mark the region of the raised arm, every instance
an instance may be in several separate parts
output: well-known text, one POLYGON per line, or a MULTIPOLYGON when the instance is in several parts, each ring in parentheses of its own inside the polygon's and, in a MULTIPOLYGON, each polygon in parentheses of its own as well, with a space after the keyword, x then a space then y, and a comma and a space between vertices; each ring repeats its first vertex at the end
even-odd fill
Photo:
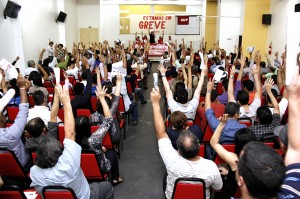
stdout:
POLYGON ((67 89, 63 89, 61 85, 58 85, 57 88, 58 93, 60 100, 63 105, 64 113, 64 125, 65 135, 65 139, 70 139, 74 141, 75 141, 75 134, 76 136, 75 127, 75 123, 74 116, 72 111, 72 107, 70 101, 70 97, 67 89))
POLYGON ((214 79, 209 79, 207 85, 207 92, 205 98, 205 110, 207 110, 211 108, 211 93, 214 87, 214 79))
POLYGON ((204 65, 202 69, 200 79, 194 93, 194 97, 200 98, 201 89, 202 89, 204 82, 204 78, 207 74, 207 61, 208 63, 207 55, 205 55, 204 58, 204 65))
MULTIPOLYGON (((127 61, 125 52, 123 47, 122 46, 121 53, 123 64, 123 68, 126 69, 127 69, 127 61)), ((129 53, 130 53, 130 52, 128 49, 129 53)))
POLYGON ((46 50, 47 49, 43 48, 40 53, 39 56, 39 60, 41 60, 42 62, 43 55, 46 50))
POLYGON ((96 90, 96 95, 98 98, 103 108, 103 112, 105 117, 111 117, 111 113, 109 109, 109 107, 106 102, 105 99, 106 90, 108 90, 105 87, 105 85, 103 88, 99 88, 97 85, 96 90))
POLYGON ((277 80, 277 84, 280 91, 284 85, 284 79, 283 77, 285 68, 284 70, 284 68, 281 64, 278 68, 277 80))
POLYGON ((165 89, 167 100, 173 99, 173 94, 170 88, 170 86, 166 78, 166 75, 165 74, 167 70, 164 66, 163 63, 161 63, 158 68, 161 74, 163 83, 165 89))
POLYGON ((220 122, 215 131, 210 141, 210 144, 217 154, 226 162, 230 165, 232 171, 234 171, 237 169, 237 165, 236 162, 238 159, 237 155, 234 153, 227 151, 219 142, 221 134, 226 124, 228 116, 227 114, 223 114, 219 119, 220 122))
POLYGON ((120 92, 121 88, 122 78, 121 74, 119 74, 115 77, 117 77, 116 86, 116 90, 115 88, 114 95, 116 96, 120 96, 120 92))
POLYGON ((265 88, 269 97, 270 97, 272 105, 274 109, 274 113, 278 113, 279 115, 280 111, 279 113, 280 109, 279 111, 279 105, 276 98, 274 96, 272 92, 271 93, 272 86, 274 83, 273 79, 269 78, 265 81, 265 88))
MULTIPOLYGON (((254 76, 255 88, 256 92, 255 94, 255 98, 257 98, 261 99, 262 93, 261 79, 261 75, 260 66, 256 65, 257 66, 253 67, 252 71, 254 76)), ((258 60, 260 60, 259 58, 258 60)))
POLYGON ((159 139, 164 138, 168 138, 168 136, 166 132, 165 131, 165 127, 163 118, 161 113, 160 104, 161 94, 160 96, 159 88, 157 88, 157 90, 153 88, 151 93, 150 95, 152 103, 153 111, 154 123, 156 131, 157 137, 159 139))
POLYGON ((235 100, 234 93, 234 87, 233 85, 234 81, 234 77, 236 69, 234 65, 233 65, 230 72, 230 75, 228 83, 228 87, 227 91, 228 95, 228 102, 233 102, 235 100))
POLYGON ((46 71, 44 69, 40 64, 36 65, 38 66, 38 70, 42 72, 43 74, 43 78, 44 80, 48 80, 48 75, 46 71))
POLYGON ((293 77, 291 82, 290 85, 287 85, 288 97, 289 104, 288 109, 289 113, 288 122, 288 148, 287 153, 285 157, 285 164, 286 166, 291 164, 298 163, 299 163, 300 157, 300 135, 299 131, 300 127, 300 111, 299 113, 300 107, 300 81, 299 70, 299 66, 296 66, 294 69, 293 77))
POLYGON ((55 122, 55 123, 57 122, 57 118, 59 107, 59 100, 58 85, 55 86, 55 90, 54 97, 52 107, 50 115, 50 120, 51 122, 55 122))
POLYGON ((237 81, 241 81, 242 80, 244 65, 245 67, 245 56, 244 58, 243 54, 241 54, 240 65, 240 69, 238 74, 237 81))

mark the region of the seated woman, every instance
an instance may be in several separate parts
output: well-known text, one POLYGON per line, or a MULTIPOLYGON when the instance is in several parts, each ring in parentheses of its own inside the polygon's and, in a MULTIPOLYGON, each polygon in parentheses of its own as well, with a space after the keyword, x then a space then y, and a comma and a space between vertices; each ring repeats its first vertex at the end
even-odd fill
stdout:
POLYGON ((123 177, 119 176, 119 171, 117 153, 112 150, 106 150, 106 148, 102 146, 102 141, 110 127, 113 121, 113 117, 105 100, 105 95, 106 91, 105 87, 100 90, 97 88, 96 94, 103 108, 104 116, 105 116, 98 130, 91 135, 90 127, 89 118, 85 116, 80 116, 75 119, 75 124, 76 136, 75 141, 84 149, 90 149, 94 150, 97 156, 97 160, 99 161, 102 172, 111 172, 112 185, 116 185, 123 182, 123 177))
POLYGON ((166 128, 166 131, 171 141, 173 148, 177 150, 177 140, 180 134, 181 130, 186 129, 184 130, 188 130, 196 136, 199 140, 200 141, 202 141, 203 137, 203 134, 199 126, 194 124, 195 125, 189 126, 187 124, 187 118, 185 114, 179 111, 175 111, 175 112, 171 114, 170 119, 170 125, 171 127, 166 128))
MULTIPOLYGON (((111 115, 113 116, 115 115, 118 108, 120 95, 120 91, 122 79, 122 75, 117 75, 116 81, 116 85, 113 96, 112 94, 110 94, 106 93, 105 100, 108 105, 110 109, 111 115)), ((121 135, 118 119, 119 118, 114 117, 111 125, 109 129, 109 131, 111 138, 113 144, 119 144, 121 135)), ((101 103, 97 102, 97 111, 93 114, 91 114, 90 119, 90 124, 97 125, 101 125, 104 119, 104 113, 103 108, 101 103)), ((99 70, 96 70, 98 76, 99 73, 99 70)))
POLYGON ((235 133, 235 152, 230 152, 225 149, 219 142, 220 137, 223 129, 226 124, 228 116, 227 114, 222 114, 224 115, 219 118, 220 122, 211 139, 210 144, 219 156, 229 165, 228 170, 224 167, 220 167, 219 169, 221 173, 223 181, 223 186, 221 192, 215 192, 214 199, 228 199, 234 196, 238 188, 235 175, 237 168, 238 155, 246 144, 253 141, 256 141, 256 138, 254 134, 251 130, 247 128, 243 128, 239 130, 235 133))

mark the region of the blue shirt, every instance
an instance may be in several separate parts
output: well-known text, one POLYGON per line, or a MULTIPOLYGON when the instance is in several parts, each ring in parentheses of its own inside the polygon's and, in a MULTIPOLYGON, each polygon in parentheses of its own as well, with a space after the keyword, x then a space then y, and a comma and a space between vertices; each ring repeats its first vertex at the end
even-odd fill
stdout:
MULTIPOLYGON (((246 125, 242 124, 240 124, 237 120, 233 119, 228 119, 226 124, 223 130, 220 138, 219 143, 234 143, 234 138, 235 134, 238 130, 242 128, 246 128, 246 125)), ((214 112, 211 108, 207 110, 206 109, 205 113, 207 120, 209 124, 213 131, 215 131, 220 122, 219 121, 215 116, 215 114, 214 112)))
POLYGON ((300 163, 295 163, 297 164, 292 164, 287 166, 286 169, 286 173, 284 181, 278 194, 278 199, 285 199, 300 198, 300 173, 299 171, 300 167, 300 163))

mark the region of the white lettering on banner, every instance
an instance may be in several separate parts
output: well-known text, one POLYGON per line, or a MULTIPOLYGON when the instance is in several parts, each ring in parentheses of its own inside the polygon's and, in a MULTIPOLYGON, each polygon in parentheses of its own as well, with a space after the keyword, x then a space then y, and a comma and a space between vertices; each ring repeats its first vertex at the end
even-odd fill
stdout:
POLYGON ((168 51, 168 46, 164 44, 150 44, 150 48, 149 51, 148 56, 155 57, 159 57, 163 55, 165 51, 168 51))
POLYGON ((148 33, 148 29, 158 32, 162 33, 163 30, 165 34, 175 34, 175 16, 151 16, 137 15, 134 15, 130 16, 130 31, 131 33, 142 32, 146 35, 148 33))

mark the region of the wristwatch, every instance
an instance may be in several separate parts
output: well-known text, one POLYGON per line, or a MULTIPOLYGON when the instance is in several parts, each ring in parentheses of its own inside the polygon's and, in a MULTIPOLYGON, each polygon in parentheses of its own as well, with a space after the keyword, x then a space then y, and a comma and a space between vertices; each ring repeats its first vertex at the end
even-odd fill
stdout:
POLYGON ((164 74, 160 75, 163 77, 166 77, 166 75, 164 74))
POLYGON ((235 77, 232 75, 230 75, 230 78, 233 79, 235 77))

